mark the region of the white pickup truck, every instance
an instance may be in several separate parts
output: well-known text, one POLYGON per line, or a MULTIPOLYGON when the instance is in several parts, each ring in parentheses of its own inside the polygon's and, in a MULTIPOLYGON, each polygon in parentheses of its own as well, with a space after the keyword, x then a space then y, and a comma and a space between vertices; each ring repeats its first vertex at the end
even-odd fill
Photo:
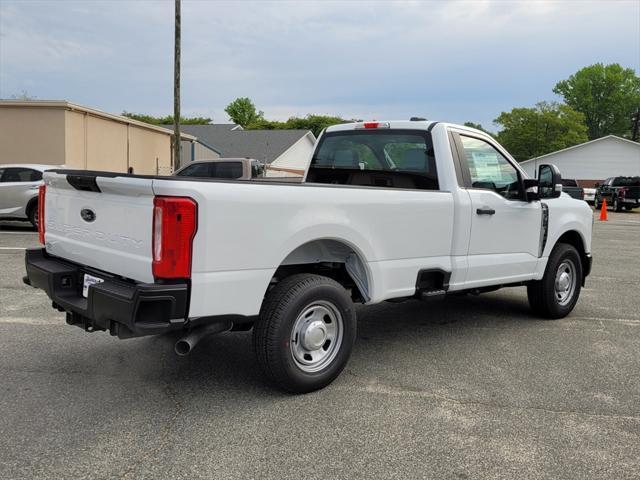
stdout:
POLYGON ((479 293, 509 286, 526 286, 531 309, 542 318, 561 318, 572 312, 591 267, 592 213, 587 204, 562 193, 561 178, 555 166, 541 165, 538 180, 530 179, 504 149, 484 132, 452 124, 424 121, 358 122, 330 127, 319 138, 303 184, 148 176, 65 170, 46 173, 40 193, 40 240, 45 247, 26 251, 26 283, 46 291, 56 308, 67 313, 67 323, 92 331, 105 330, 121 338, 181 331, 175 352, 185 355, 204 334, 252 328, 257 360, 273 383, 291 392, 307 392, 324 387, 339 375, 350 355, 356 336, 355 301, 367 304, 404 299, 426 300, 452 294, 479 293))

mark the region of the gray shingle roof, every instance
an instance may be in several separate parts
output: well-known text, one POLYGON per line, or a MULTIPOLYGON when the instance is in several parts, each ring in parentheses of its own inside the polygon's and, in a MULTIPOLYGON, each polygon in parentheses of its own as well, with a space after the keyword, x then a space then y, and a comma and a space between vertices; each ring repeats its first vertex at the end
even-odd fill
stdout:
POLYGON ((182 125, 181 130, 195 136, 205 144, 220 152, 222 157, 248 157, 257 159, 263 162, 271 163, 295 143, 311 131, 307 130, 231 130, 234 124, 213 124, 209 125, 182 125))

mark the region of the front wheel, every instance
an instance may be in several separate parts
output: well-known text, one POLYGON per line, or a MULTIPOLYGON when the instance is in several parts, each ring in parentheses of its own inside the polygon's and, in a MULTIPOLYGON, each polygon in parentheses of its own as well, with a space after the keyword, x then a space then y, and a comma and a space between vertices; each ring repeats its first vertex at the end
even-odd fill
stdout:
POLYGON ((293 393, 305 393, 320 389, 331 383, 341 372, 349 359, 356 336, 356 318, 354 306, 351 299, 342 285, 329 278, 311 274, 297 274, 286 278, 279 283, 267 294, 262 307, 259 319, 254 326, 253 343, 257 359, 267 377, 280 388, 293 393))
POLYGON ((579 297, 582 281, 582 265, 578 251, 572 245, 560 243, 553 248, 542 279, 531 284, 527 288, 528 299, 532 310, 544 318, 553 319, 563 318, 572 311, 579 297))

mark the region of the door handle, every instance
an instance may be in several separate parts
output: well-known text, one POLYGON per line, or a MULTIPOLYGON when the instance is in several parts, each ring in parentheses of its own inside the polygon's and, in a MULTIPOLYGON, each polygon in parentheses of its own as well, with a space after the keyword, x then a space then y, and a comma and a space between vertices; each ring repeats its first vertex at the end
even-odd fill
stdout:
POLYGON ((493 215, 495 214, 495 210, 491 208, 478 208, 475 212, 479 215, 493 215))

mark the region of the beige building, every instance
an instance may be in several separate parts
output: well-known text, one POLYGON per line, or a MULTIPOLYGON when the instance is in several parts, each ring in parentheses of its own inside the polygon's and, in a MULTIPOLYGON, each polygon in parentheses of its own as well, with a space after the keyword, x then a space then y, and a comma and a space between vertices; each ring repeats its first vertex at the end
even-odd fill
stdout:
MULTIPOLYGON (((0 163, 26 163, 64 165, 68 168, 120 172, 132 171, 137 174, 167 175, 172 173, 172 140, 173 134, 171 130, 63 101, 34 101, 0 100, 0 163)), ((196 148, 194 135, 181 134, 181 148, 196 148)))

